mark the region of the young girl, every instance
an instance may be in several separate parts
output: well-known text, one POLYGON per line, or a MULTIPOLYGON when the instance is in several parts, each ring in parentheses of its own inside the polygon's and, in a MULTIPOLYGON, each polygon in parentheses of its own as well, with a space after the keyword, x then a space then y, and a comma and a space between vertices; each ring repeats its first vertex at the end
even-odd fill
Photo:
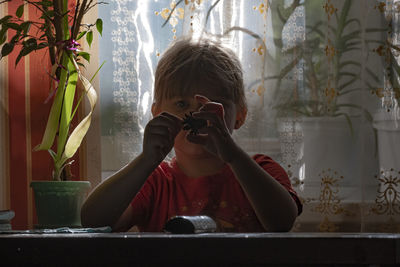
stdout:
POLYGON ((82 223, 85 227, 112 226, 114 231, 126 231, 136 225, 140 231, 160 232, 168 219, 176 215, 208 215, 216 221, 220 232, 228 232, 289 231, 297 215, 301 212, 302 206, 283 168, 266 155, 256 155, 251 157, 238 146, 231 137, 232 131, 241 127, 245 121, 247 112, 241 66, 239 61, 232 51, 209 40, 197 40, 183 39, 175 42, 164 54, 160 60, 155 74, 154 101, 152 108, 153 119, 145 127, 142 153, 135 159, 95 188, 82 207, 82 223), (183 121, 190 113, 194 118, 206 121, 198 132, 183 129, 183 121), (173 147, 176 155, 170 162, 163 161, 173 147))

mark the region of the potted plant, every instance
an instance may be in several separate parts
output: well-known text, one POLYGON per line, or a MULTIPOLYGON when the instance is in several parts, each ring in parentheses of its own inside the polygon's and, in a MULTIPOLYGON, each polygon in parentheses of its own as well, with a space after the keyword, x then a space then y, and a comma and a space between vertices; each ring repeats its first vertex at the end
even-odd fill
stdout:
POLYGON ((400 135, 400 110, 399 106, 400 96, 400 64, 399 66, 400 44, 397 37, 399 31, 398 26, 400 16, 400 2, 395 3, 382 3, 379 10, 381 14, 387 30, 384 34, 384 41, 377 46, 374 50, 381 60, 383 67, 383 80, 378 88, 374 88, 373 92, 378 98, 380 102, 380 106, 373 116, 373 126, 377 133, 377 142, 379 165, 379 172, 375 176, 375 184, 378 188, 374 190, 374 194, 367 211, 366 231, 393 232, 399 232, 399 217, 396 208, 399 202, 398 195, 398 180, 400 169, 400 135))
MULTIPOLYGON (((60 227, 65 226, 80 227, 80 207, 90 186, 89 181, 70 181, 68 166, 72 163, 71 159, 80 146, 83 139, 89 128, 94 107, 97 101, 97 95, 95 90, 88 79, 82 74, 79 66, 84 66, 83 60, 90 62, 90 54, 81 50, 78 41, 85 39, 90 46, 93 39, 93 26, 102 34, 102 20, 98 19, 94 24, 82 24, 82 20, 85 14, 98 3, 92 0, 79 0, 75 1, 61 0, 44 0, 40 1, 24 0, 14 14, 9 14, 0 19, 1 28, 0 32, 1 58, 9 55, 13 50, 19 48, 19 53, 16 59, 15 65, 25 56, 37 50, 46 49, 52 66, 48 73, 54 81, 54 88, 49 97, 52 103, 46 126, 41 143, 35 147, 35 150, 47 150, 52 158, 54 163, 51 181, 35 181, 31 183, 34 193, 39 227, 60 227), (89 113, 72 130, 71 123, 84 96, 88 98, 91 108, 89 113), (23 20, 24 5, 35 7, 40 15, 39 21, 23 20), (80 81, 82 89, 80 95, 76 96, 78 89, 77 85, 80 81), (8 34, 13 35, 10 39, 6 38, 8 34)), ((5 0, 0 3, 10 2, 12 0, 5 0)))
POLYGON ((398 31, 398 24, 400 16, 399 3, 395 5, 387 5, 383 6, 381 12, 387 25, 385 35, 386 41, 375 49, 376 53, 381 57, 384 68, 382 87, 376 89, 375 93, 381 101, 381 107, 374 115, 373 126, 377 131, 379 164, 381 172, 386 172, 392 170, 400 171, 400 166, 399 162, 400 156, 400 147, 398 141, 400 137, 400 110, 399 106, 400 96, 400 67, 399 62, 400 48, 400 44, 396 38, 398 31))
POLYGON ((276 78, 275 99, 278 103, 276 107, 278 114, 278 129, 281 141, 283 165, 291 177, 292 182, 298 189, 305 202, 305 221, 301 222, 306 229, 316 228, 322 231, 328 230, 357 231, 359 227, 356 214, 361 211, 352 204, 361 203, 363 196, 359 186, 371 183, 365 176, 376 170, 376 159, 367 155, 374 155, 374 146, 363 147, 364 138, 373 142, 374 134, 371 126, 372 116, 362 102, 357 101, 367 92, 361 88, 372 88, 371 84, 379 82, 379 78, 363 60, 363 48, 368 47, 368 42, 377 42, 369 38, 369 34, 384 31, 377 28, 363 28, 361 14, 355 11, 352 0, 339 1, 330 0, 322 2, 305 1, 306 23, 306 32, 304 41, 284 52, 288 59, 288 63, 282 67, 276 78), (303 72, 302 81, 291 79, 295 68, 301 68, 303 72), (352 223, 344 225, 344 218, 352 223), (321 20, 314 14, 322 14, 321 20), (365 167, 358 163, 362 159, 365 167), (359 138, 361 131, 364 137, 359 138), (352 213, 352 219, 347 218, 352 213), (360 153, 364 150, 365 156, 360 153))
MULTIPOLYGON (((349 96, 361 90, 361 82, 362 62, 356 59, 361 56, 362 43, 361 36, 362 32, 361 23, 358 18, 349 15, 353 1, 345 0, 339 10, 332 1, 327 1, 324 7, 328 21, 317 21, 307 24, 307 38, 304 42, 288 52, 293 54, 293 61, 283 68, 278 78, 278 86, 298 62, 302 61, 304 65, 304 84, 302 89, 296 86, 291 90, 276 89, 276 99, 282 102, 276 106, 281 117, 324 118, 328 120, 339 121, 334 118, 347 122, 347 131, 350 135, 354 135, 354 115, 364 115, 367 120, 371 122, 372 118, 369 112, 360 104, 354 104, 355 99, 349 96)), ((365 70, 371 79, 378 82, 379 78, 366 66, 365 70)), ((310 13, 314 13, 316 8, 312 2, 309 7, 310 13)), ((383 31, 380 29, 367 29, 367 31, 383 31)), ((321 8, 318 2, 317 8, 321 8)))

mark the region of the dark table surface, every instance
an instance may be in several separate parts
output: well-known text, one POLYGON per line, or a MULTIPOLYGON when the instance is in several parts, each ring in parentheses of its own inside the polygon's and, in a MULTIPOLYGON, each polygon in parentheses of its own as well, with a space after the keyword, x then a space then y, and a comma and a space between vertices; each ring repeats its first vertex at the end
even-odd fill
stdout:
POLYGON ((157 266, 272 266, 286 266, 290 265, 307 266, 362 266, 400 266, 400 234, 362 233, 240 233, 218 233, 183 235, 177 235, 158 233, 94 233, 64 234, 4 234, 0 235, 0 266, 32 264, 38 266, 157 266))

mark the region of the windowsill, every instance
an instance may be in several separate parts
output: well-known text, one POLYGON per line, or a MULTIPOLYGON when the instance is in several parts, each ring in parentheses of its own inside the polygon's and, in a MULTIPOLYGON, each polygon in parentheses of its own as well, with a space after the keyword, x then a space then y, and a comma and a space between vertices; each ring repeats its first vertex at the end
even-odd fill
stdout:
POLYGON ((348 266, 354 264, 370 264, 391 265, 400 264, 400 234, 360 233, 251 233, 226 234, 220 233, 211 234, 179 235, 148 233, 111 233, 109 234, 30 234, 0 235, 0 262, 4 264, 16 264, 33 263, 41 265, 60 263, 70 266, 78 264, 87 265, 104 265, 108 266, 119 265, 174 265, 191 266, 195 264, 201 266, 208 265, 224 266, 282 264, 287 265, 292 264, 305 265, 344 264, 348 266))

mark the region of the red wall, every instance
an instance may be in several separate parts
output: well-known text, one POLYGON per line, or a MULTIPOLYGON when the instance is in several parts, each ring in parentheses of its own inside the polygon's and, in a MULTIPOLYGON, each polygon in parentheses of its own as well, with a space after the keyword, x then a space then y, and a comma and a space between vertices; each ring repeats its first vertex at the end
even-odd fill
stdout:
MULTIPOLYGON (((10 208, 15 211, 15 217, 12 221, 13 229, 23 229, 32 228, 36 222, 34 207, 34 199, 29 185, 32 180, 51 180, 52 162, 50 155, 45 151, 33 152, 33 148, 40 143, 45 127, 47 121, 47 117, 51 106, 51 100, 46 105, 45 103, 50 91, 50 78, 47 73, 51 66, 46 49, 36 52, 31 53, 29 56, 24 58, 15 67, 15 60, 19 52, 19 47, 8 56, 8 119, 9 155, 8 159, 9 171, 10 199, 10 208)), ((8 14, 15 14, 16 9, 21 5, 22 0, 13 0, 8 3, 8 14)), ((79 152, 75 157, 72 172, 75 177, 79 177, 79 152)), ((28 12, 30 20, 35 20, 39 17, 34 7, 30 7, 28 12)), ((14 35, 10 30, 9 39, 14 35)))

